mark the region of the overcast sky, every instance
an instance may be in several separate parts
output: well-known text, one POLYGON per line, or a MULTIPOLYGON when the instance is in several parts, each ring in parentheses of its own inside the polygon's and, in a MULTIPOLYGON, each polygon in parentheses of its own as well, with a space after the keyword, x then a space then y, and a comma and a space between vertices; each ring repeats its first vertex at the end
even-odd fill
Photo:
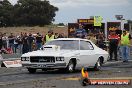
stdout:
MULTIPOLYGON (((123 15, 124 17, 124 19, 129 20, 127 19, 132 19, 132 0, 49 0, 51 4, 59 8, 59 10, 56 14, 55 21, 55 23, 67 23, 71 22, 72 23, 76 22, 78 18, 82 18, 86 19, 90 17, 91 16, 101 16, 103 17, 103 21, 116 21, 115 16, 116 15, 123 15)), ((16 0, 8 0, 12 3, 16 3, 18 1, 16 0)))

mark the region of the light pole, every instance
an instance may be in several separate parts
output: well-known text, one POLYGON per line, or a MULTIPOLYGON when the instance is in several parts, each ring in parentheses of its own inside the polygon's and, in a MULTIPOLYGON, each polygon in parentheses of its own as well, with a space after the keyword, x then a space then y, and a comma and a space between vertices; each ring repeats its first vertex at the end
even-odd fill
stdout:
POLYGON ((129 31, 132 35, 132 20, 127 20, 129 25, 129 31))
POLYGON ((124 30, 124 25, 125 21, 124 23, 125 19, 121 19, 121 30, 124 30))
POLYGON ((120 26, 121 30, 124 30, 124 20, 126 19, 123 19, 123 15, 115 15, 116 19, 121 21, 121 25, 120 26))

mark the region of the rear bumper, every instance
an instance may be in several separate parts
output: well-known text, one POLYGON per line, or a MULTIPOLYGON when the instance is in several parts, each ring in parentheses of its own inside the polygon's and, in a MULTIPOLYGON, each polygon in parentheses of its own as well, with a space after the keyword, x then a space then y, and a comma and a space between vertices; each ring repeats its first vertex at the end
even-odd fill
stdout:
POLYGON ((50 64, 46 64, 38 63, 40 64, 34 63, 29 64, 25 63, 27 64, 22 64, 23 67, 30 68, 39 68, 37 69, 41 68, 39 69, 48 68, 46 69, 50 68, 54 68, 52 69, 59 68, 66 68, 66 63, 58 63, 50 64))

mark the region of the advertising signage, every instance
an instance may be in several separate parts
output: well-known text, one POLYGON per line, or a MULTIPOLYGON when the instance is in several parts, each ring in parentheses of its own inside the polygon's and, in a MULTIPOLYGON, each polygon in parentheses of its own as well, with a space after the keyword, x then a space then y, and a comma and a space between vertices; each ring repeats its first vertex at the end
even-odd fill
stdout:
POLYGON ((77 19, 78 23, 83 24, 93 24, 94 23, 94 19, 78 19, 78 21, 77 19))
POLYGON ((102 20, 104 19, 100 16, 94 16, 94 26, 101 26, 102 24, 102 20))

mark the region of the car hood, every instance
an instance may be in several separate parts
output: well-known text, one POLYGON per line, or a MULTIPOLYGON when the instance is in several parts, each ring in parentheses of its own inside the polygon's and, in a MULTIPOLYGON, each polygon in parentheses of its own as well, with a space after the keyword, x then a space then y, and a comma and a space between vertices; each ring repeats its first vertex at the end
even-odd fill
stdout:
POLYGON ((36 50, 38 51, 34 51, 23 54, 22 57, 36 56, 70 56, 68 55, 72 56, 75 55, 79 53, 78 50, 61 50, 57 51, 43 50, 36 50))

